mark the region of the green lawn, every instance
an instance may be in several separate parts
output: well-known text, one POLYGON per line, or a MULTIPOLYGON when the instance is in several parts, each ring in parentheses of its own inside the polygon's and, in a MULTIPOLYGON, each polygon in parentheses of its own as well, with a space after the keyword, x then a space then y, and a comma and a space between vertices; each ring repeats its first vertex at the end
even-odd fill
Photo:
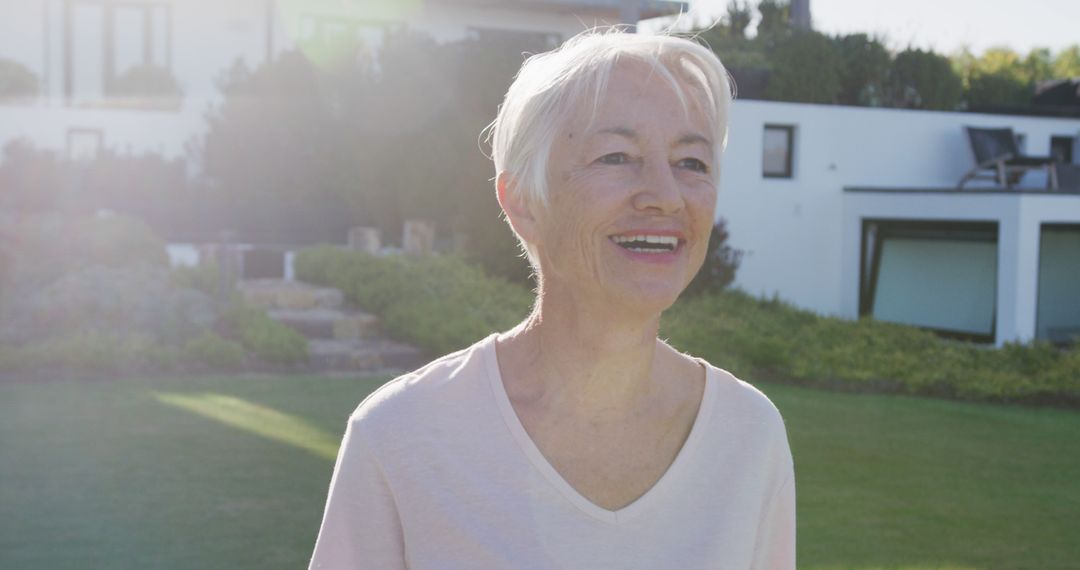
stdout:
MULTIPOLYGON (((332 466, 332 456, 349 411, 383 379, 253 378, 182 378, 83 384, 0 385, 0 568, 260 568, 304 567, 314 540, 332 466)), ((813 568, 1067 568, 1080 558, 1080 413, 959 403, 892 396, 840 394, 779 385, 765 387, 787 419, 798 474, 800 567, 813 568)))

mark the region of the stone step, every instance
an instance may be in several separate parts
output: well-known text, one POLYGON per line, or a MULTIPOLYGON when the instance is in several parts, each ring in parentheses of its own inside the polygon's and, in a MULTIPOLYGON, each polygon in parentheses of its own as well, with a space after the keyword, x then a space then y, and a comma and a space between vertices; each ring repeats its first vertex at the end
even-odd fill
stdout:
POLYGON ((374 338, 378 336, 379 319, 375 316, 364 312, 317 308, 300 310, 294 309, 269 309, 268 314, 271 318, 292 328, 310 339, 333 339, 342 340, 374 338))
POLYGON ((397 372, 415 369, 427 361, 424 355, 418 348, 387 340, 375 340, 349 341, 325 339, 314 339, 309 342, 310 365, 317 370, 323 371, 356 372, 384 372, 393 371, 397 372))
POLYGON ((334 288, 320 287, 300 282, 275 279, 242 280, 238 287, 246 302, 257 307, 268 309, 301 310, 308 309, 341 309, 344 305, 344 294, 339 290, 334 288))

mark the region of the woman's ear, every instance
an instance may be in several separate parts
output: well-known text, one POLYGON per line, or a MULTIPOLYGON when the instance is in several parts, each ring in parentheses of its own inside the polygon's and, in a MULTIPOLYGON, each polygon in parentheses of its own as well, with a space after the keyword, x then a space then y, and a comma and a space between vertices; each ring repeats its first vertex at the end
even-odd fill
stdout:
POLYGON ((522 192, 516 191, 515 182, 507 172, 498 173, 496 181, 497 197, 499 203, 514 231, 528 243, 535 243, 535 238, 537 231, 537 220, 532 206, 522 192))

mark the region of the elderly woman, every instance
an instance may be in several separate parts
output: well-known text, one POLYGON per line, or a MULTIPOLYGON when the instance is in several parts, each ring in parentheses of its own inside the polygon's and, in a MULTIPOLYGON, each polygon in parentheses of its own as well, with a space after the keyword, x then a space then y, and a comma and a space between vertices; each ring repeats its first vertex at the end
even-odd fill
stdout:
POLYGON ((703 263, 714 215, 721 152, 726 139, 730 88, 724 68, 712 52, 693 42, 673 37, 591 32, 575 37, 557 50, 529 58, 514 81, 492 126, 497 198, 536 271, 539 285, 534 310, 523 323, 392 381, 371 394, 351 416, 334 474, 311 568, 344 569, 701 569, 794 568, 795 536, 793 467, 782 418, 764 394, 708 362, 682 354, 657 337, 661 312, 672 305, 703 263))

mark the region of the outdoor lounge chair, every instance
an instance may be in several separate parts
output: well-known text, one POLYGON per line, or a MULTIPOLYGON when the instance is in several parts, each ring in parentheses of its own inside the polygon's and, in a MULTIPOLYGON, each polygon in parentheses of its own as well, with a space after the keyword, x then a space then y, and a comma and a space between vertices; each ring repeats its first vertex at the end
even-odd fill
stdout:
POLYGON ((985 128, 965 127, 975 159, 976 166, 964 175, 960 181, 957 188, 961 190, 968 181, 977 178, 994 180, 999 185, 1010 188, 1019 182, 1025 172, 1032 170, 1044 170, 1047 174, 1047 188, 1054 190, 1058 189, 1057 174, 1052 157, 1038 157, 1021 155, 1017 147, 1015 136, 1011 128, 985 128))

